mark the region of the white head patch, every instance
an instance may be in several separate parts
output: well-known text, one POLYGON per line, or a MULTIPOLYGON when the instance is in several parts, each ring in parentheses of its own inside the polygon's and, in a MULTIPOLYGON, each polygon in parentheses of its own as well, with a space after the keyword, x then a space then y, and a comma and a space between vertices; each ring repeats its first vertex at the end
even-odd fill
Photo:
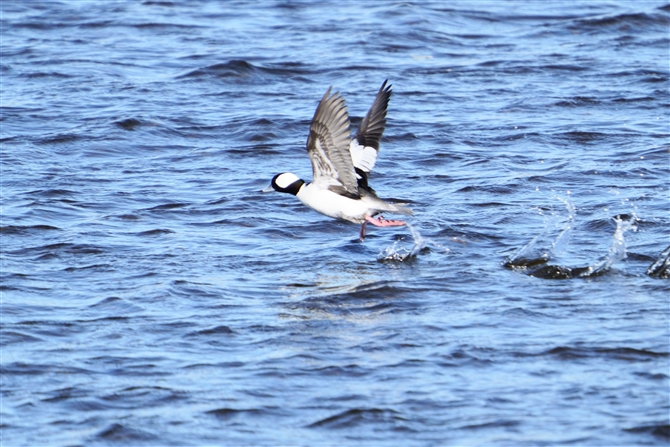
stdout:
POLYGON ((299 179, 295 174, 291 173, 283 173, 277 177, 275 181, 276 185, 280 187, 281 188, 286 188, 290 185, 299 180, 299 179))

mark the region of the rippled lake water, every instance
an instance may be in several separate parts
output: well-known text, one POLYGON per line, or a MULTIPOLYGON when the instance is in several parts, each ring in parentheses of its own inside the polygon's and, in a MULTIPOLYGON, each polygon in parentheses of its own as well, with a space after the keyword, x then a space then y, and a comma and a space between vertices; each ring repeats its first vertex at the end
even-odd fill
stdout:
POLYGON ((670 221, 670 96, 669 47, 670 5, 667 1, 477 2, 228 2, 170 1, 2 2, 1 119, 2 169, 1 402, 1 445, 667 445, 670 439, 670 287, 667 264, 670 221), (371 228, 364 244, 357 240, 359 226, 330 219, 304 207, 293 196, 259 193, 277 172, 292 171, 310 180, 311 168, 304 147, 315 105, 330 85, 344 94, 355 129, 385 78, 393 85, 386 129, 372 183, 380 196, 409 200, 415 213, 404 228, 371 228))

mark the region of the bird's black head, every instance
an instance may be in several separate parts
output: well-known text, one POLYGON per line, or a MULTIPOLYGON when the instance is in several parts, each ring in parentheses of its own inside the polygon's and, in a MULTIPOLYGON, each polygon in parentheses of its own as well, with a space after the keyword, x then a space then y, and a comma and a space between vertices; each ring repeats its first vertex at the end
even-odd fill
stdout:
POLYGON ((272 180, 270 185, 262 191, 267 192, 275 191, 297 195, 301 188, 305 182, 292 173, 281 173, 274 176, 272 180))

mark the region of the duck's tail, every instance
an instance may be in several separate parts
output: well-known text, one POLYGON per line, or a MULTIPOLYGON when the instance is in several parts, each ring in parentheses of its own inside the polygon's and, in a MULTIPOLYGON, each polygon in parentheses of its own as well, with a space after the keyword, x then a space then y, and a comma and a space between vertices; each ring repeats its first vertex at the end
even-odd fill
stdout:
POLYGON ((413 210, 405 205, 408 205, 405 203, 391 203, 392 210, 389 210, 389 212, 393 212, 404 215, 411 215, 413 214, 413 210))

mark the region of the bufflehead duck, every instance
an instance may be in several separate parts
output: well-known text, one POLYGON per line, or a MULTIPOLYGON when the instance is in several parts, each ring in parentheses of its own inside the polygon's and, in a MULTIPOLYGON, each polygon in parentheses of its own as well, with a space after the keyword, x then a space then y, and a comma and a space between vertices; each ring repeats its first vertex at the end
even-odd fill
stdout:
POLYGON ((350 130, 350 122, 344 98, 338 92, 331 94, 332 87, 328 89, 318 105, 312 120, 306 146, 313 170, 313 183, 307 183, 292 173, 285 172, 275 175, 270 184, 263 192, 275 191, 293 194, 305 205, 327 216, 361 224, 359 240, 364 241, 367 223, 380 227, 405 225, 404 221, 383 219, 384 216, 374 217, 383 212, 411 215, 412 210, 402 205, 388 203, 378 197, 375 192, 368 184, 368 175, 374 167, 378 154, 380 140, 384 130, 388 104, 392 91, 387 79, 382 85, 371 107, 352 140, 350 130))

